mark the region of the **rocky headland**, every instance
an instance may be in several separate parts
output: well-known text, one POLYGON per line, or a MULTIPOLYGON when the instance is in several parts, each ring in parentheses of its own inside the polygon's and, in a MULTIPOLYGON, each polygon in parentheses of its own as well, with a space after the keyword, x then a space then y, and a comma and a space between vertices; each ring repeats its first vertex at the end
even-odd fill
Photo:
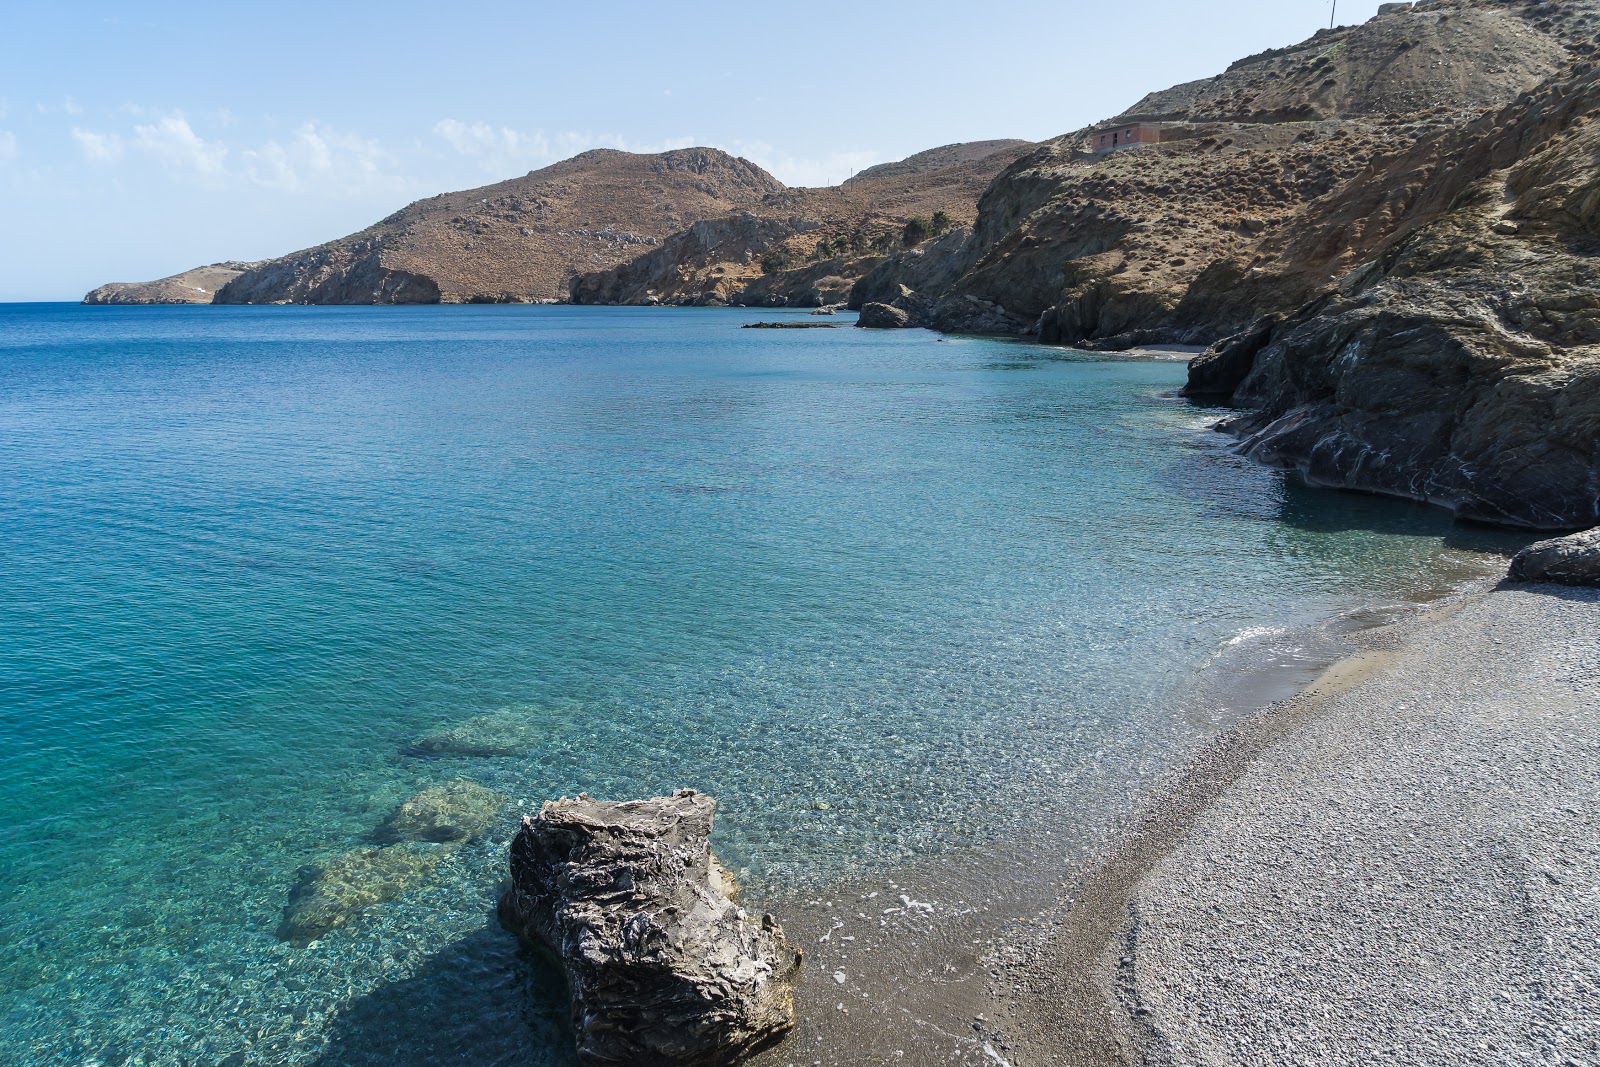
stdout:
POLYGON ((83 298, 82 303, 91 305, 142 304, 205 304, 213 302, 217 292, 242 274, 257 267, 259 263, 231 261, 199 267, 154 281, 137 283, 110 283, 94 289, 83 298))

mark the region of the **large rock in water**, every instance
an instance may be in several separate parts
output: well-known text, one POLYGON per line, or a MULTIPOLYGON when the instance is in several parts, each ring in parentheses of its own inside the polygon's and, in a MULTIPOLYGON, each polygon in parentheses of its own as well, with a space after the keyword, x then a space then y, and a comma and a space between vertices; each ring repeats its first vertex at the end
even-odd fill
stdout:
POLYGON ((862 328, 877 329, 888 329, 905 328, 911 325, 909 313, 900 308, 884 303, 873 302, 863 305, 855 325, 862 328))
POLYGON ((546 803, 537 817, 526 817, 510 849, 512 884, 498 906, 502 922, 522 937, 554 952, 566 968, 579 1056, 586 1063, 647 1067, 728 1064, 781 1038, 793 1025, 792 989, 802 957, 769 914, 755 920, 734 903, 734 881, 708 848, 716 801, 691 790, 680 790, 671 797, 620 803, 599 802, 583 796, 546 803))
POLYGON ((1509 578, 1519 581, 1546 581, 1577 585, 1600 585, 1600 527, 1587 531, 1536 543, 1518 553, 1511 562, 1509 578))

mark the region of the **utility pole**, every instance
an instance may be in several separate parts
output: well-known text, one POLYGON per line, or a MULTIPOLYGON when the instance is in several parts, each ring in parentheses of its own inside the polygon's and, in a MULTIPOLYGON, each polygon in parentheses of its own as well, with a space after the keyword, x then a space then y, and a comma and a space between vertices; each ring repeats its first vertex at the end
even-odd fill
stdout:
POLYGON ((1330 30, 1334 28, 1337 9, 1337 0, 1332 0, 1332 10, 1330 14, 1330 23, 1329 28, 1330 30))

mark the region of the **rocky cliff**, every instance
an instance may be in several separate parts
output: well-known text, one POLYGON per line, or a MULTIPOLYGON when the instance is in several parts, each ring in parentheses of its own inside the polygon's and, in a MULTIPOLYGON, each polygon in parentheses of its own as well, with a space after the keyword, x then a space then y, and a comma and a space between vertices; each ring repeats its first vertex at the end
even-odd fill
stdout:
POLYGON ((1430 139, 1336 192, 1290 226, 1242 283, 1269 294, 1314 293, 1293 312, 1272 314, 1209 350, 1190 368, 1190 394, 1224 396, 1256 410, 1226 423, 1254 459, 1299 469, 1310 482, 1408 497, 1448 507, 1460 517, 1539 529, 1577 528, 1600 523, 1600 70, 1585 61, 1493 115, 1430 139))
POLYGON ((1258 256, 1307 209, 1350 183, 1370 179, 1418 143, 1468 123, 1551 77, 1592 44, 1600 21, 1595 0, 1543 3, 1520 0, 1434 0, 1351 27, 1322 32, 1299 45, 1245 59, 1217 77, 1149 95, 1113 122, 1144 120, 1172 123, 1160 143, 1101 157, 1089 155, 1092 129, 1050 141, 1000 174, 981 200, 976 223, 962 246, 948 251, 960 269, 940 272, 938 288, 919 287, 906 271, 930 273, 911 256, 894 257, 865 279, 851 301, 855 306, 903 286, 913 294, 902 302, 922 308, 919 321, 946 330, 1033 336, 1048 342, 1114 347, 1159 341, 1206 343, 1243 327, 1264 313, 1292 308, 1305 291, 1238 284, 1259 266, 1258 256))
POLYGON ((648 155, 596 149, 513 180, 418 201, 357 234, 258 265, 231 282, 216 296, 216 303, 303 303, 336 304, 552 301, 566 299, 571 279, 581 272, 607 268, 628 260, 696 222, 753 208, 784 186, 756 165, 713 149, 695 148, 648 155))
POLYGON ((92 305, 123 304, 154 304, 211 303, 218 290, 245 272, 260 265, 246 262, 223 262, 200 267, 150 282, 134 283, 108 283, 89 292, 81 302, 92 305))

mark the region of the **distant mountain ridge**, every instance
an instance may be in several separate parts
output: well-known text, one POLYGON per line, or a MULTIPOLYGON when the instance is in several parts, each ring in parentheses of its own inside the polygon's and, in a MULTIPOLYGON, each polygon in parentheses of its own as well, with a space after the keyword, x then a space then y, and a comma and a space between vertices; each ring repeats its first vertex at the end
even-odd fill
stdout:
MULTIPOLYGON (((510 180, 419 200, 356 233, 270 260, 232 265, 230 274, 188 272, 155 282, 104 285, 86 296, 85 303, 378 304, 457 302, 561 302, 599 289, 586 281, 660 248, 671 238, 704 241, 707 232, 734 233, 740 217, 760 218, 755 256, 804 232, 827 237, 869 229, 895 233, 911 217, 940 213, 970 221, 984 186, 1030 142, 1001 140, 942 147, 863 172, 837 188, 789 188, 754 163, 713 148, 691 148, 646 155, 599 148, 510 180), (723 219, 720 230, 695 226, 723 219)), ((720 251, 705 245, 703 271, 650 280, 664 292, 648 302, 724 302, 745 282, 759 278, 748 244, 720 251)), ((832 294, 842 301, 854 273, 832 294)))
POLYGON ((384 304, 391 303, 557 301, 565 298, 572 275, 625 260, 696 221, 754 207, 784 186, 757 165, 715 149, 693 148, 648 155, 604 149, 589 151, 516 179, 419 200, 358 233, 261 264, 235 279, 217 294, 216 303, 384 304))

